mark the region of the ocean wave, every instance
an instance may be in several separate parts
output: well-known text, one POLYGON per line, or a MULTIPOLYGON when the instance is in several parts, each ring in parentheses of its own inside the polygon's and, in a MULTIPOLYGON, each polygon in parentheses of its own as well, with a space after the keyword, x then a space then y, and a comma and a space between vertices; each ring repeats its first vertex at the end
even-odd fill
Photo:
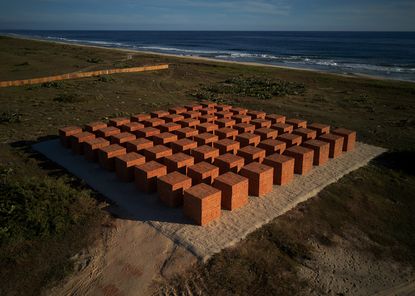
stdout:
POLYGON ((94 44, 108 46, 128 46, 128 45, 123 43, 117 42, 113 42, 94 40, 89 40, 73 39, 61 37, 50 36, 46 36, 46 39, 53 40, 68 42, 90 44, 94 44))
POLYGON ((172 47, 154 46, 139 46, 136 48, 147 50, 165 51, 170 52, 188 53, 201 54, 213 54, 211 55, 218 54, 228 54, 230 55, 235 53, 232 51, 212 50, 204 50, 184 49, 172 47))

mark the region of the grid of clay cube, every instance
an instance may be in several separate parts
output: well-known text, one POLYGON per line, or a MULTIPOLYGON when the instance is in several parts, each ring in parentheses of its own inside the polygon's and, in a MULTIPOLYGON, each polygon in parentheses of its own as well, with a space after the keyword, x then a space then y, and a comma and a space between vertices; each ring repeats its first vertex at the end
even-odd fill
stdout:
POLYGON ((249 201, 248 195, 264 196, 271 191, 274 185, 284 185, 292 181, 295 174, 302 175, 307 174, 314 166, 323 165, 330 159, 355 148, 356 132, 341 128, 331 130, 329 125, 318 123, 308 124, 306 120, 295 118, 287 118, 283 115, 273 114, 236 107, 206 102, 155 111, 148 114, 139 114, 126 118, 113 118, 106 122, 92 122, 83 127, 73 126, 61 128, 59 132, 62 144, 77 154, 83 154, 88 161, 99 163, 103 169, 114 171, 119 179, 126 182, 134 182, 139 190, 147 192, 157 192, 159 198, 166 206, 175 207, 182 206, 184 215, 190 218, 198 225, 204 225, 220 217, 222 210, 233 210, 245 206, 249 201))

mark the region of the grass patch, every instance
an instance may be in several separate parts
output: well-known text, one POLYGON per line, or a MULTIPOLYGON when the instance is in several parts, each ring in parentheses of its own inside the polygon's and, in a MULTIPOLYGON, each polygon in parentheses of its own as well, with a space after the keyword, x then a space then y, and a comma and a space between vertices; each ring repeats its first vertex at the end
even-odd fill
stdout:
POLYGON ((0 115, 0 123, 19 123, 21 120, 21 115, 19 112, 9 111, 5 111, 7 112, 2 112, 0 115))
POLYGON ((66 93, 61 93, 63 94, 59 94, 53 99, 55 102, 66 103, 76 103, 85 101, 86 100, 79 95, 80 94, 66 93))

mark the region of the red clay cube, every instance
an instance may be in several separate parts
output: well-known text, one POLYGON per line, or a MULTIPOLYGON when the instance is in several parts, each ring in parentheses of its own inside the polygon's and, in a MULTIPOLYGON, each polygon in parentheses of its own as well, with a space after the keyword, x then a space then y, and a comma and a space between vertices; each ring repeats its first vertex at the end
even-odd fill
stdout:
POLYGON ((307 126, 307 128, 314 130, 317 132, 317 136, 319 136, 323 134, 327 134, 330 133, 330 126, 325 124, 316 123, 312 123, 307 126))
POLYGON ((329 152, 330 144, 326 142, 318 140, 310 140, 303 143, 302 146, 313 150, 314 151, 313 164, 316 165, 322 165, 326 163, 328 161, 329 157, 329 152))
POLYGON ((93 138, 95 139, 88 140, 84 142, 84 154, 86 159, 90 161, 97 161, 98 157, 98 149, 101 148, 111 145, 109 141, 103 138, 93 138))
POLYGON ((179 152, 174 154, 170 156, 166 156, 164 159, 164 164, 166 165, 168 174, 169 173, 175 171, 177 171, 183 174, 187 174, 187 168, 190 166, 194 165, 194 157, 190 156, 187 154, 179 152))
POLYGON ((156 128, 152 127, 145 127, 145 128, 138 130, 135 132, 133 133, 139 138, 145 138, 152 139, 153 136, 160 134, 160 130, 156 128))
POLYGON ((224 174, 217 177, 212 186, 222 191, 221 201, 221 207, 222 209, 231 211, 236 209, 242 207, 248 203, 248 185, 249 183, 247 178, 239 175, 232 172, 229 172, 224 174))
POLYGON ((140 123, 136 122, 131 122, 121 126, 121 131, 125 132, 129 132, 132 133, 140 129, 144 128, 144 125, 140 123))
POLYGON ((216 103, 207 101, 205 101, 201 103, 202 107, 205 108, 214 108, 218 105, 216 103))
POLYGON ((170 115, 171 114, 167 111, 163 110, 156 110, 158 111, 154 111, 150 113, 151 117, 154 118, 162 118, 162 117, 170 115))
POLYGON ((99 129, 106 128, 107 126, 107 124, 103 122, 99 121, 95 121, 97 122, 92 122, 86 125, 85 128, 86 131, 93 133, 99 130, 99 129))
POLYGON ((283 123, 278 123, 271 125, 271 128, 277 130, 278 132, 278 134, 292 133, 294 126, 289 124, 283 123))
POLYGON ((187 127, 174 131, 174 132, 178 137, 179 139, 184 138, 194 139, 192 138, 197 135, 199 134, 198 130, 193 128, 187 127))
POLYGON ((309 140, 315 139, 317 135, 317 132, 314 130, 306 128, 300 128, 293 130, 293 132, 291 133, 298 135, 302 137, 302 142, 309 140))
POLYGON ((69 148, 71 143, 70 142, 70 138, 71 136, 82 132, 82 128, 77 126, 70 126, 66 127, 59 129, 59 133, 61 144, 65 147, 69 148))
POLYGON ((343 147, 343 151, 350 151, 354 149, 356 140, 356 132, 343 128, 339 128, 332 131, 333 134, 341 136, 344 138, 343 147))
POLYGON ((340 156, 342 153, 344 142, 344 137, 338 135, 332 134, 325 134, 321 136, 317 139, 328 143, 330 144, 329 158, 334 158, 340 156))
POLYGON ((112 126, 104 128, 102 128, 95 132, 95 134, 99 137, 105 138, 110 140, 112 136, 120 133, 121 131, 120 129, 112 126))
POLYGON ((192 118, 187 118, 178 122, 180 123, 182 127, 195 127, 200 124, 200 120, 192 118))
POLYGON ((278 131, 274 129, 268 128, 259 128, 257 129, 253 132, 261 137, 261 140, 271 139, 275 139, 278 135, 278 131))
POLYGON ((145 138, 139 138, 134 140, 126 142, 125 145, 127 152, 135 152, 139 153, 143 150, 154 146, 152 141, 145 138))
POLYGON ((174 153, 182 152, 190 154, 190 151, 198 146, 196 141, 191 140, 187 138, 183 138, 181 139, 171 143, 170 145, 174 153))
POLYGON ((83 150, 84 142, 95 138, 96 137, 95 134, 88 132, 80 132, 82 133, 78 133, 71 136, 71 147, 73 152, 77 154, 83 154, 84 151, 83 150))
POLYGON ((273 168, 269 166, 255 162, 251 162, 250 164, 246 165, 241 169, 240 174, 245 177, 249 179, 249 195, 258 196, 262 196, 272 191, 273 187, 273 168))
POLYGON ((251 116, 247 115, 233 115, 231 118, 237 123, 250 123, 251 119, 251 116))
POLYGON ((230 153, 226 153, 226 154, 219 155, 219 156, 215 158, 214 163, 215 166, 219 167, 219 171, 221 175, 227 172, 231 171, 237 174, 244 165, 244 158, 230 153))
POLYGON ((152 192, 156 191, 157 183, 157 178, 163 176, 167 174, 167 167, 155 161, 151 161, 134 167, 135 183, 137 187, 141 190, 145 192, 152 192))
POLYGON ((300 146, 295 146, 288 148, 284 151, 284 155, 292 157, 295 159, 294 172, 297 174, 303 175, 307 173, 312 169, 313 165, 314 150, 300 146))
POLYGON ((199 117, 199 120, 203 123, 214 123, 217 118, 218 117, 212 114, 205 114, 207 115, 203 115, 199 117))
POLYGON ((245 164, 248 164, 254 161, 259 162, 257 163, 262 163, 262 162, 266 155, 266 151, 263 149, 249 145, 238 150, 237 155, 243 157, 245 160, 245 164))
POLYGON ((200 113, 202 112, 197 111, 188 111, 184 113, 181 114, 186 118, 198 119, 202 114, 200 113))
POLYGON ((114 169, 114 157, 126 154, 126 148, 123 147, 117 144, 114 144, 104 147, 98 149, 98 155, 100 166, 108 170, 113 171, 114 169))
POLYGON ((214 147, 219 149, 220 153, 220 154, 231 153, 236 154, 238 149, 240 148, 240 143, 236 141, 227 138, 218 141, 213 144, 214 147))
POLYGON ((142 122, 145 126, 146 127, 155 127, 160 125, 165 124, 165 120, 164 120, 160 118, 155 117, 153 118, 147 119, 142 121, 141 124, 142 122))
POLYGON ((189 189, 192 185, 192 179, 178 172, 173 172, 163 176, 159 177, 157 180, 157 187, 158 195, 161 201, 166 205, 170 207, 175 207, 179 206, 183 204, 183 196, 184 190, 189 189))
POLYGON ((246 115, 248 111, 249 110, 244 108, 238 107, 233 107, 235 108, 231 108, 230 111, 235 115, 246 115))
POLYGON ((111 144, 117 144, 121 145, 125 143, 136 139, 136 137, 134 134, 126 132, 124 132, 111 136, 111 144))
POLYGON ((258 145, 261 139, 259 135, 251 133, 241 133, 243 134, 239 134, 236 138, 236 142, 237 140, 240 144, 240 147, 244 147, 249 145, 256 146, 258 145))
POLYGON ((177 123, 172 122, 168 122, 168 123, 163 124, 156 127, 162 132, 172 132, 176 130, 181 129, 181 125, 177 123))
POLYGON ((261 141, 257 146, 257 147, 265 150, 267 156, 277 153, 281 154, 285 151, 286 147, 286 143, 285 142, 274 139, 268 139, 261 141))
POLYGON ((271 121, 266 119, 258 118, 256 119, 252 119, 250 123, 254 125, 255 125, 256 129, 263 128, 270 128, 271 126, 271 121))
POLYGON ((218 125, 217 125, 213 123, 209 123, 205 122, 207 123, 202 123, 197 126, 196 125, 196 129, 200 132, 198 133, 206 133, 213 132, 218 129, 218 125))
POLYGON ((238 131, 234 129, 226 127, 225 128, 221 128, 215 131, 215 134, 220 138, 218 139, 223 139, 228 138, 234 140, 237 135, 238 135, 238 131))
POLYGON ((169 146, 169 143, 177 141, 178 139, 177 135, 168 132, 164 132, 153 136, 153 141, 155 145, 165 145, 169 146))
POLYGON ((240 134, 243 133, 253 133, 255 129, 255 125, 247 123, 239 123, 235 125, 234 124, 233 129, 236 129, 240 134))
POLYGON ((142 114, 137 114, 130 117, 130 120, 133 122, 140 122, 151 118, 151 116, 152 115, 148 114, 140 113, 142 114))
POLYGON ((169 114, 171 115, 164 116, 162 119, 167 123, 174 122, 172 123, 180 122, 178 121, 184 120, 184 116, 183 115, 175 114, 169 114))
POLYGON ((218 136, 215 135, 211 133, 203 133, 194 137, 194 140, 197 142, 198 146, 209 145, 209 146, 213 146, 213 143, 217 141, 218 141, 218 136))
POLYGON ((265 118, 266 119, 270 120, 273 123, 271 124, 280 123, 285 123, 286 117, 282 115, 276 114, 267 114, 265 118))
POLYGON ((214 180, 219 174, 219 168, 207 162, 202 161, 202 162, 197 163, 192 166, 188 167, 188 176, 192 178, 192 184, 195 185, 201 183, 212 184, 214 180))
POLYGON ((302 139, 302 137, 298 135, 292 134, 283 134, 279 136, 278 135, 277 140, 279 140, 285 142, 287 146, 287 148, 289 147, 301 145, 302 139))
POLYGON ((120 117, 118 118, 113 118, 109 119, 109 125, 112 126, 119 127, 130 122, 130 119, 128 118, 120 117))
POLYGON ((294 126, 294 128, 307 128, 307 121, 302 119, 290 118, 292 119, 286 119, 286 123, 294 126))
POLYGON ((183 212, 185 216, 191 219, 198 225, 204 226, 213 220, 218 219, 221 214, 221 191, 209 185, 203 183, 192 187, 184 191, 183 204, 183 212))
POLYGON ((273 167, 274 171, 273 183, 277 185, 283 185, 287 184, 293 180, 294 176, 294 172, 295 158, 284 155, 276 154, 272 154, 264 159, 263 164, 268 166, 273 167))
POLYGON ((114 157, 116 174, 119 179, 126 182, 133 181, 134 179, 134 166, 144 164, 145 162, 145 158, 143 155, 133 152, 131 152, 126 154, 114 157))
POLYGON ((177 106, 175 107, 169 108, 169 112, 172 114, 180 114, 186 112, 187 112, 187 111, 186 107, 181 106, 177 106))
POLYGON ((219 111, 228 111, 233 108, 231 107, 233 106, 227 105, 216 105, 215 108, 219 111))
POLYGON ((207 107, 200 109, 199 112, 201 112, 202 115, 213 115, 216 111, 216 109, 212 108, 205 108, 207 107))
POLYGON ((247 112, 247 115, 250 115, 252 119, 265 119, 266 115, 266 113, 262 111, 256 111, 252 110, 247 112))
POLYGON ((146 158, 146 161, 158 161, 162 162, 164 158, 164 157, 172 155, 172 150, 169 148, 163 145, 157 145, 143 150, 143 153, 146 158))
POLYGON ((231 118, 233 115, 233 113, 229 111, 218 111, 213 114, 219 118, 231 118))
POLYGON ((227 127, 231 127, 236 124, 236 121, 232 119, 228 118, 221 118, 217 120, 216 119, 216 123, 220 128, 227 127))
POLYGON ((189 111, 196 111, 201 109, 204 107, 200 104, 194 103, 189 104, 185 105, 185 106, 188 112, 189 111))
POLYGON ((193 149, 190 154, 194 157, 195 163, 198 163, 203 161, 211 163, 213 163, 214 159, 219 156, 219 149, 206 145, 204 145, 193 149))

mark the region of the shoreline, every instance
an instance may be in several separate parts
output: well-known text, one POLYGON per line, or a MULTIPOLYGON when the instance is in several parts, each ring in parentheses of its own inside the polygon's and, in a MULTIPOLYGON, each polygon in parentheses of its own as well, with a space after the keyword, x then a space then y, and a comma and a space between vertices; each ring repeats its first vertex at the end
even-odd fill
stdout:
POLYGON ((189 56, 176 54, 164 53, 159 52, 125 48, 99 46, 97 45, 90 45, 79 43, 54 40, 48 40, 40 38, 32 38, 28 36, 24 36, 15 34, 9 35, 0 34, 0 36, 19 39, 36 41, 59 44, 76 46, 99 49, 115 50, 117 51, 133 53, 139 53, 143 54, 178 58, 219 63, 233 64, 249 66, 265 67, 282 69, 286 70, 301 71, 345 77, 350 78, 362 78, 374 80, 415 83, 415 81, 399 79, 393 79, 391 78, 373 75, 357 73, 347 73, 349 74, 331 72, 317 69, 295 67, 267 64, 256 62, 247 62, 223 60, 214 58, 195 56, 189 56))

